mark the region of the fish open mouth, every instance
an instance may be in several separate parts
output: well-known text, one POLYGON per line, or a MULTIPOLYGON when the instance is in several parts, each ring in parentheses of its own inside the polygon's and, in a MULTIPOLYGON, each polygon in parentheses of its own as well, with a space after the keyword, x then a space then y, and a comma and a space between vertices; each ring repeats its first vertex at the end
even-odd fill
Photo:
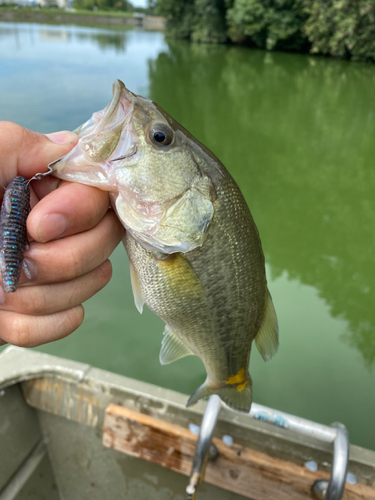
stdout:
POLYGON ((112 162, 114 162, 122 160, 129 158, 137 153, 138 150, 136 144, 134 144, 131 151, 117 158, 111 159, 112 162))
POLYGON ((135 155, 138 151, 137 138, 132 125, 132 119, 135 95, 127 89, 120 80, 116 80, 113 85, 113 95, 111 101, 104 110, 94 113, 88 121, 75 130, 79 138, 77 145, 57 163, 53 165, 53 172, 60 178, 70 181, 78 182, 98 187, 101 189, 111 191, 116 187, 116 178, 115 171, 119 166, 118 161, 127 160, 135 155))

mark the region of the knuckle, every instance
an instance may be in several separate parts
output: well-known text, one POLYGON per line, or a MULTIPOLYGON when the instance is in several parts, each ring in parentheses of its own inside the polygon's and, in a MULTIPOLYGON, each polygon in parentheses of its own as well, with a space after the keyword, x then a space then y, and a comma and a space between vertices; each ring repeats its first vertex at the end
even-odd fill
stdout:
POLYGON ((101 227, 97 229, 100 230, 99 234, 100 240, 100 244, 105 252, 112 252, 114 248, 118 245, 122 238, 125 231, 124 227, 122 225, 112 210, 109 210, 103 219, 101 227))
POLYGON ((12 153, 12 148, 14 148, 14 145, 18 143, 18 138, 23 136, 21 135, 23 134, 22 129, 24 128, 17 124, 11 122, 5 121, 0 122, 0 128, 1 136, 3 140, 1 145, 2 153, 7 155, 12 153))
POLYGON ((45 313, 48 308, 49 301, 46 293, 44 293, 41 291, 37 290, 33 290, 33 293, 30 294, 29 300, 29 304, 28 306, 30 310, 30 314, 37 315, 45 314, 45 313))
POLYGON ((10 341, 11 343, 20 347, 32 347, 31 337, 32 339, 31 330, 31 325, 24 319, 28 317, 18 314, 12 314, 8 316, 7 325, 7 329, 10 333, 10 341))
POLYGON ((14 312, 19 312, 23 314, 31 315, 36 316, 40 315, 45 314, 48 308, 49 301, 49 297, 46 290, 41 286, 21 286, 15 295, 14 299, 17 299, 13 304, 12 308, 14 312))
POLYGON ((70 309, 69 313, 69 330, 68 328, 69 333, 70 333, 76 330, 82 324, 84 317, 84 310, 82 305, 80 305, 70 309))
POLYGON ((20 144, 22 144, 22 152, 24 157, 30 155, 30 153, 35 147, 35 143, 40 141, 35 140, 39 137, 39 134, 28 129, 23 127, 20 127, 19 134, 20 132, 20 144))
POLYGON ((59 267, 62 279, 62 280, 66 281, 71 280, 80 276, 83 272, 83 257, 81 249, 75 246, 71 246, 68 253, 65 257, 64 260, 59 267))
POLYGON ((75 308, 75 309, 77 328, 83 323, 84 317, 84 309, 82 305, 79 306, 75 308))
POLYGON ((8 121, 2 121, 1 123, 1 127, 5 132, 6 133, 14 136, 15 135, 20 133, 23 129, 23 127, 15 123, 8 121))
POLYGON ((70 256, 70 274, 71 272, 74 277, 76 277, 80 276, 83 272, 83 264, 82 266, 83 259, 80 251, 77 250, 73 248, 71 251, 70 256))
POLYGON ((107 284, 110 280, 112 276, 112 266, 111 262, 107 259, 104 263, 99 266, 96 271, 97 271, 98 277, 105 284, 107 284))

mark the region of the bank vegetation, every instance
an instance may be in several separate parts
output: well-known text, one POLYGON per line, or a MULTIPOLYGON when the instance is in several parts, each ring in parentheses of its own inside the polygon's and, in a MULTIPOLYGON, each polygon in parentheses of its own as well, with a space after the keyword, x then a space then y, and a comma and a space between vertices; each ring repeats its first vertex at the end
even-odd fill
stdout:
POLYGON ((322 54, 359 61, 375 61, 375 0, 156 0, 156 11, 167 19, 167 35, 171 37, 206 43, 237 43, 269 50, 279 50, 322 54))

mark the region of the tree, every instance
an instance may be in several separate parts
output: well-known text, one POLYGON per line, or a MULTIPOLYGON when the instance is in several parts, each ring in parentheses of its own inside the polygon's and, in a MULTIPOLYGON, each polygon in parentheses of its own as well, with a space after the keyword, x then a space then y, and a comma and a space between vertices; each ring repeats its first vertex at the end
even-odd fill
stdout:
POLYGON ((126 0, 74 0, 73 6, 78 9, 93 10, 95 7, 100 10, 110 10, 123 11, 127 11, 131 10, 131 4, 126 0))
POLYGON ((193 30, 194 20, 194 0, 157 0, 156 8, 158 13, 166 18, 166 33, 170 38, 190 39, 193 30))
POLYGON ((311 52, 326 54, 358 60, 375 60, 375 0, 304 0, 306 10, 309 16, 303 30, 312 44, 311 52))
POLYGON ((302 3, 303 0, 234 0, 233 5, 228 9, 227 16, 227 20, 229 27, 228 33, 231 40, 235 42, 253 44, 260 48, 265 48, 269 50, 286 50, 307 51, 309 44, 306 35, 302 32, 302 28, 307 18, 307 14, 302 3))
POLYGON ((226 33, 227 29, 226 22, 226 9, 225 0, 157 0, 157 12, 166 18, 166 32, 169 37, 187 39, 197 42, 210 43, 222 43, 226 41, 227 37, 226 33))
POLYGON ((223 43, 227 40, 226 9, 225 0, 195 0, 195 5, 194 26, 191 37, 193 41, 207 43, 223 43))

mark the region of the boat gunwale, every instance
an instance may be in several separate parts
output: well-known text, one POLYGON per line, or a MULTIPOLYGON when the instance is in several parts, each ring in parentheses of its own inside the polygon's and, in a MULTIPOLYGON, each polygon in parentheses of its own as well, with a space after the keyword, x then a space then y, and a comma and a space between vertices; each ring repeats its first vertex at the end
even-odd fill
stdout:
MULTIPOLYGON (((188 427, 190 423, 199 424, 207 404, 203 400, 192 408, 185 408, 186 395, 167 389, 93 367, 89 365, 10 345, 0 355, 0 394, 7 387, 20 383, 27 401, 27 389, 37 381, 48 380, 50 384, 60 382, 70 390, 77 391, 101 398, 95 422, 80 422, 102 429, 105 407, 111 403, 119 404, 173 423, 188 427)), ((234 435, 235 442, 278 458, 286 459, 300 465, 309 460, 315 460, 319 465, 319 469, 329 471, 332 457, 332 443, 325 442, 311 435, 302 435, 294 430, 282 428, 223 407, 215 434, 218 438, 224 434, 234 435)), ((358 482, 375 487, 375 452, 355 445, 350 445, 349 469, 357 475, 358 482)), ((51 412, 69 418, 65 410, 61 412, 51 412)), ((38 409, 47 410, 30 404, 38 409)))

